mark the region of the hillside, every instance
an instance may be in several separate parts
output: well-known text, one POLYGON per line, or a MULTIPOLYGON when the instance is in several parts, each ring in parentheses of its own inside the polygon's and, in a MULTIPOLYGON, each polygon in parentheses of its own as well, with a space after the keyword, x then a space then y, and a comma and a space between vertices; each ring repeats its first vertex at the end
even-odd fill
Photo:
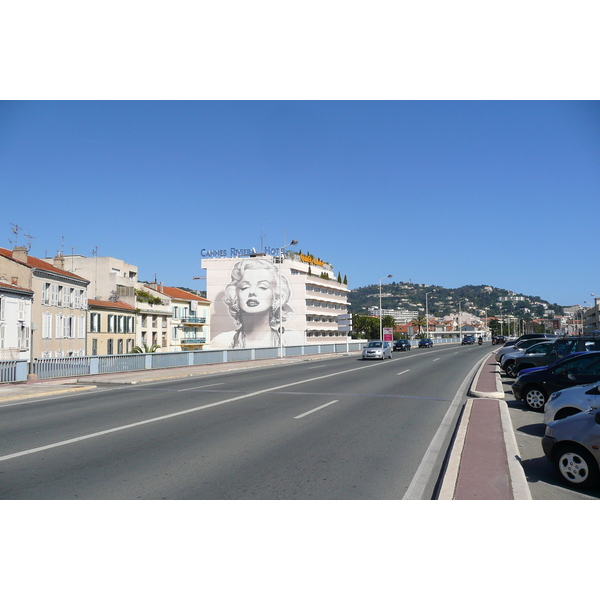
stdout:
MULTIPOLYGON (((458 304, 461 300, 461 311, 479 315, 492 316, 501 313, 524 319, 531 319, 542 317, 547 313, 562 315, 563 311, 561 306, 547 302, 536 296, 528 296, 488 285, 468 285, 452 289, 409 282, 394 282, 382 285, 382 309, 418 311, 425 314, 425 294, 428 293, 428 306, 429 314, 439 317, 458 312, 458 304)), ((353 313, 366 314, 369 308, 374 306, 379 307, 379 284, 375 284, 350 291, 348 295, 353 313)))

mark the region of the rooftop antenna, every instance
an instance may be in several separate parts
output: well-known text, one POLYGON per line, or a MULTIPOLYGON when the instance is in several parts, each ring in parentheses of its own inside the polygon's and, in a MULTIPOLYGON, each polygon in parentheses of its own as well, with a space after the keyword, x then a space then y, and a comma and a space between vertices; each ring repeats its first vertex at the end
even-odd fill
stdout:
POLYGON ((263 240, 266 234, 262 234, 263 230, 261 227, 261 233, 260 237, 261 241, 261 253, 265 252, 264 251, 263 240))
POLYGON ((28 248, 28 251, 30 251, 32 246, 32 244, 31 240, 34 239, 35 239, 35 237, 24 233, 25 237, 29 238, 29 240, 27 244, 28 248))
POLYGON ((19 230, 23 230, 16 224, 10 223, 12 232, 16 235, 14 240, 9 239, 9 243, 15 245, 13 246, 18 246, 18 235, 19 230))

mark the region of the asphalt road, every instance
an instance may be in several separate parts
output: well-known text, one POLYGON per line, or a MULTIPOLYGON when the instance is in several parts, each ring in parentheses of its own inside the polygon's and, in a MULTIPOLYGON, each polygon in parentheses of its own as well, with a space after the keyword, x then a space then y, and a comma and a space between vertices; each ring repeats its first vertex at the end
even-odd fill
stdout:
POLYGON ((451 345, 394 354, 392 361, 360 361, 355 355, 133 386, 105 387, 79 394, 0 405, 0 499, 429 499, 434 497, 443 462, 466 391, 466 378, 489 351, 489 347, 451 345))

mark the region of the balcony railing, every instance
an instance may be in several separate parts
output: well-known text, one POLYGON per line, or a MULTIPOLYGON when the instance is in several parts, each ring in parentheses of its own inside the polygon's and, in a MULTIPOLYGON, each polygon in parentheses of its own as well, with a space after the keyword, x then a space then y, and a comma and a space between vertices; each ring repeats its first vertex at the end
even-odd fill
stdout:
POLYGON ((185 323, 194 323, 205 324, 206 322, 206 318, 202 317, 198 317, 188 316, 185 315, 180 317, 180 320, 185 323))
POLYGON ((190 345, 205 344, 206 342, 206 338, 204 337, 202 338, 189 338, 181 339, 181 345, 190 345))

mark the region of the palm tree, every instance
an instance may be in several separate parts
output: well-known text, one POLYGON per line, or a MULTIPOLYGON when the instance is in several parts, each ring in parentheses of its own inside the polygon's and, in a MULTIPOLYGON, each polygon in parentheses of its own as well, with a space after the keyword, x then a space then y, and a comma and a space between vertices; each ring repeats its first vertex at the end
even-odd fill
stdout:
POLYGON ((139 346, 135 346, 132 350, 132 353, 154 353, 158 350, 159 346, 157 344, 153 344, 149 346, 145 343, 144 342, 143 347, 143 348, 139 346))
POLYGON ((427 326, 427 322, 426 319, 424 315, 420 315, 410 323, 414 327, 418 327, 418 334, 420 335, 422 331, 423 328, 427 326))

